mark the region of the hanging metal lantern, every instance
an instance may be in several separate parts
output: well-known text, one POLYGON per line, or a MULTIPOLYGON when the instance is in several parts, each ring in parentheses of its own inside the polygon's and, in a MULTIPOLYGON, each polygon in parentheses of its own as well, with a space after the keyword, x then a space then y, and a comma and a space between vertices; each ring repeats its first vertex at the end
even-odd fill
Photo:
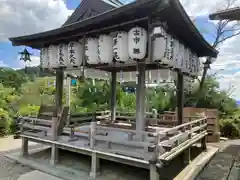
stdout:
POLYGON ((98 52, 98 39, 96 38, 89 38, 86 40, 85 49, 86 60, 88 64, 97 64, 99 63, 98 52))
POLYGON ((26 48, 21 52, 18 53, 22 56, 20 56, 20 60, 24 61, 26 63, 27 62, 31 62, 31 58, 30 57, 32 54, 28 52, 26 48))
POLYGON ((113 49, 114 57, 117 62, 123 63, 129 60, 128 47, 128 33, 123 31, 118 31, 120 32, 116 32, 116 36, 113 39, 113 49))
POLYGON ((67 67, 68 65, 68 46, 65 44, 62 44, 58 45, 58 63, 60 67, 67 67))
POLYGON ((98 52, 99 62, 103 64, 108 64, 112 63, 113 59, 113 40, 112 36, 108 35, 100 35, 98 41, 98 52))
POLYGON ((59 67, 58 60, 58 46, 52 45, 50 45, 48 49, 48 56, 49 64, 49 68, 57 68, 59 67))
POLYGON ((81 42, 79 41, 71 41, 70 43, 69 41, 68 48, 68 66, 71 67, 78 67, 82 65, 83 59, 83 48, 84 48, 81 42))
POLYGON ((48 59, 49 61, 48 56, 48 48, 42 48, 40 51, 40 64, 41 68, 45 69, 49 67, 49 63, 48 59))
POLYGON ((141 60, 145 58, 147 49, 147 31, 144 29, 140 27, 135 27, 130 30, 128 34, 128 47, 129 57, 134 60, 141 60))

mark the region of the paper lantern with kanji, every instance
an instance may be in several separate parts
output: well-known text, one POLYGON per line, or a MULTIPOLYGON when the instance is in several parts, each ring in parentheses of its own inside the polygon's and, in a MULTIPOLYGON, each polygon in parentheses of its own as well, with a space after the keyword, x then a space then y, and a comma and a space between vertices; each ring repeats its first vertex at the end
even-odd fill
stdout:
POLYGON ((80 41, 71 41, 70 43, 69 41, 68 48, 68 66, 73 67, 78 67, 82 65, 83 59, 83 48, 84 48, 80 41))
POLYGON ((190 69, 189 66, 189 62, 190 52, 188 48, 186 47, 185 46, 184 53, 184 63, 182 71, 186 73, 189 73, 190 69))
POLYGON ((185 67, 185 60, 184 56, 185 52, 185 48, 183 44, 181 43, 179 43, 179 56, 178 54, 179 61, 181 65, 181 69, 182 73, 184 70, 183 70, 185 67))
POLYGON ((50 45, 48 49, 48 56, 49 64, 49 68, 57 68, 59 67, 58 60, 58 46, 54 45, 50 45))
POLYGON ((195 69, 194 76, 199 76, 200 75, 201 67, 201 63, 199 58, 195 53, 194 57, 195 63, 195 69))
POLYGON ((85 50, 86 60, 88 64, 97 64, 99 63, 98 50, 98 39, 96 38, 88 38, 86 41, 85 46, 85 50))
POLYGON ((165 38, 166 42, 164 50, 164 55, 160 63, 168 66, 172 67, 173 63, 172 61, 173 57, 173 42, 174 44, 172 36, 168 34, 166 34, 165 38))
POLYGON ((113 51, 114 57, 117 62, 123 63, 129 60, 128 45, 128 33, 123 31, 118 31, 120 32, 116 32, 116 34, 114 38, 113 39, 113 51))
POLYGON ((174 39, 174 43, 173 54, 173 68, 176 69, 181 69, 182 60, 180 56, 180 42, 176 39, 174 39))
POLYGON ((58 63, 60 67, 67 67, 68 65, 68 45, 66 44, 62 44, 58 45, 58 63))
POLYGON ((112 36, 108 35, 100 35, 98 41, 98 52, 99 62, 104 64, 108 64, 112 63, 113 57, 113 40, 112 36))
POLYGON ((171 71, 168 69, 163 69, 159 70, 160 75, 159 73, 159 76, 161 81, 164 82, 169 82, 171 78, 171 71))
POLYGON ((184 76, 184 90, 190 92, 192 90, 192 86, 193 80, 192 78, 188 76, 184 76))
POLYGON ((160 35, 153 40, 153 61, 160 62, 163 60, 165 54, 167 42, 167 37, 164 33, 163 35, 160 35))
POLYGON ((44 69, 48 68, 49 64, 49 63, 48 59, 49 61, 48 54, 48 48, 42 48, 40 51, 40 66, 44 69))
POLYGON ((194 52, 190 52, 190 74, 194 76, 197 76, 197 66, 196 68, 197 64, 197 56, 194 52))
POLYGON ((145 58, 147 49, 147 31, 143 28, 139 27, 135 27, 130 30, 128 34, 128 47, 129 57, 133 59, 134 60, 141 60, 145 58))

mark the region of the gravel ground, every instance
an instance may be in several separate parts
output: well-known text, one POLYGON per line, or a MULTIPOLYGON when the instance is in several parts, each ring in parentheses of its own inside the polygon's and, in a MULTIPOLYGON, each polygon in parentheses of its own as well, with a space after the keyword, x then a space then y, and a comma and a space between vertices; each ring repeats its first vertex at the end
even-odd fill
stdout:
MULTIPOLYGON (((4 138, 0 138, 0 180, 17 180, 21 175, 31 171, 33 170, 28 167, 24 166, 23 165, 12 162, 3 156, 7 153, 12 152, 16 152, 20 150, 21 144, 21 140, 19 139, 14 140, 12 136, 9 137, 4 138)), ((29 148, 32 149, 38 147, 39 145, 32 143, 31 143, 29 148)))

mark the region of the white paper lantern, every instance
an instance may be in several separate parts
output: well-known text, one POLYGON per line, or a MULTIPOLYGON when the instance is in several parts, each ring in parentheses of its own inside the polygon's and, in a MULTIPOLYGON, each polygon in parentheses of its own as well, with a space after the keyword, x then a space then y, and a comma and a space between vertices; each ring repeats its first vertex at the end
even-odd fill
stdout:
POLYGON ((164 59, 165 51, 166 51, 167 41, 167 37, 165 36, 161 36, 163 37, 156 37, 153 42, 153 61, 160 62, 164 59))
POLYGON ((83 48, 84 48, 80 41, 71 41, 70 43, 69 41, 68 48, 68 66, 71 67, 78 67, 82 65, 83 59, 83 48))
POLYGON ((42 48, 40 51, 40 66, 44 69, 48 68, 49 67, 49 63, 48 59, 49 61, 48 54, 48 48, 42 48))
POLYGON ((195 92, 199 89, 200 85, 200 81, 198 79, 194 79, 192 84, 191 87, 191 91, 194 92, 195 92))
POLYGON ((189 69, 188 67, 189 71, 188 69, 190 75, 193 75, 193 67, 194 69, 193 65, 194 61, 193 56, 193 54, 190 50, 189 53, 189 59, 188 64, 189 62, 189 69))
POLYGON ((99 63, 98 50, 98 39, 96 38, 88 38, 86 41, 85 47, 85 51, 86 59, 88 64, 97 64, 99 63))
POLYGON ((180 46, 180 42, 176 39, 174 39, 174 43, 173 54, 173 68, 176 69, 181 69, 182 59, 181 60, 180 46))
POLYGON ((121 63, 125 62, 129 60, 128 47, 128 33, 123 31, 118 31, 120 32, 116 32, 116 36, 113 39, 113 51, 114 57, 117 62, 121 62, 121 63))
POLYGON ((159 74, 161 82, 169 82, 171 78, 171 71, 167 69, 163 69, 159 70, 159 72, 161 74, 159 74))
POLYGON ((60 67, 67 67, 68 65, 68 45, 66 44, 62 44, 58 45, 58 63, 60 67))
POLYGON ((179 62, 181 65, 181 69, 182 73, 184 70, 183 70, 185 67, 185 60, 184 56, 185 52, 185 48, 183 44, 181 43, 179 43, 179 52, 178 59, 179 57, 179 62))
POLYGON ((188 76, 184 76, 184 90, 189 91, 191 91, 191 87, 193 82, 192 78, 188 76))
POLYGON ((49 64, 49 68, 57 68, 59 67, 58 60, 58 46, 52 45, 50 45, 48 49, 48 56, 49 64))
POLYGON ((128 47, 129 57, 133 59, 134 60, 139 60, 144 59, 145 55, 146 57, 147 43, 147 31, 144 29, 140 27, 135 27, 130 30, 128 34, 128 47))
POLYGON ((112 63, 113 57, 113 40, 112 36, 108 35, 100 35, 98 41, 98 55, 100 63, 107 64, 108 64, 112 63))
POLYGON ((201 72, 202 68, 201 67, 201 62, 198 56, 196 54, 195 59, 196 65, 196 69, 195 76, 199 76, 201 72))
POLYGON ((173 65, 173 49, 174 51, 173 46, 174 40, 172 36, 168 34, 165 37, 166 42, 164 51, 164 55, 161 61, 161 64, 168 65, 170 67, 174 66, 173 65))
POLYGON ((187 73, 189 73, 189 49, 185 47, 184 50, 184 58, 182 72, 187 73))

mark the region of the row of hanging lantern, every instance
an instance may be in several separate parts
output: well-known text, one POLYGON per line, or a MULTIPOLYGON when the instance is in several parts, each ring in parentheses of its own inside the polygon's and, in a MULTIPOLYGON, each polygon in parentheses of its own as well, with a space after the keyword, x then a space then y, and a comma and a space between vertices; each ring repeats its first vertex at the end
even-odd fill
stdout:
MULTIPOLYGON (((113 58, 117 62, 123 63, 131 59, 136 61, 144 59, 147 53, 147 38, 148 40, 147 32, 144 28, 138 27, 134 27, 127 32, 121 31, 110 34, 101 35, 97 38, 90 37, 85 39, 85 43, 81 40, 68 42, 68 44, 52 45, 46 48, 41 49, 40 57, 42 66, 44 68, 73 67, 80 67, 83 63, 84 57, 86 57, 86 63, 91 64, 109 64, 113 63, 113 58)), ((200 62, 196 54, 192 52, 175 38, 166 32, 162 26, 154 29, 153 34, 158 36, 153 39, 153 61, 166 65, 170 68, 179 69, 183 72, 188 73, 194 76, 198 76, 200 62)))
POLYGON ((197 55, 193 52, 187 47, 185 46, 175 38, 166 32, 164 28, 162 27, 158 27, 156 28, 155 28, 153 33, 155 36, 153 43, 153 60, 174 69, 178 69, 185 73, 195 76, 198 76, 200 69, 200 61, 197 55))
POLYGON ((83 63, 84 57, 86 57, 86 63, 91 64, 111 64, 114 58, 118 62, 125 62, 131 59, 135 60, 139 60, 143 59, 146 55, 147 47, 147 33, 145 29, 138 27, 134 27, 128 32, 119 31, 114 33, 114 38, 111 34, 107 35, 101 35, 97 38, 87 38, 84 45, 83 40, 72 41, 67 44, 51 45, 45 48, 42 48, 40 54, 41 66, 44 68, 74 67, 80 67, 83 63))

